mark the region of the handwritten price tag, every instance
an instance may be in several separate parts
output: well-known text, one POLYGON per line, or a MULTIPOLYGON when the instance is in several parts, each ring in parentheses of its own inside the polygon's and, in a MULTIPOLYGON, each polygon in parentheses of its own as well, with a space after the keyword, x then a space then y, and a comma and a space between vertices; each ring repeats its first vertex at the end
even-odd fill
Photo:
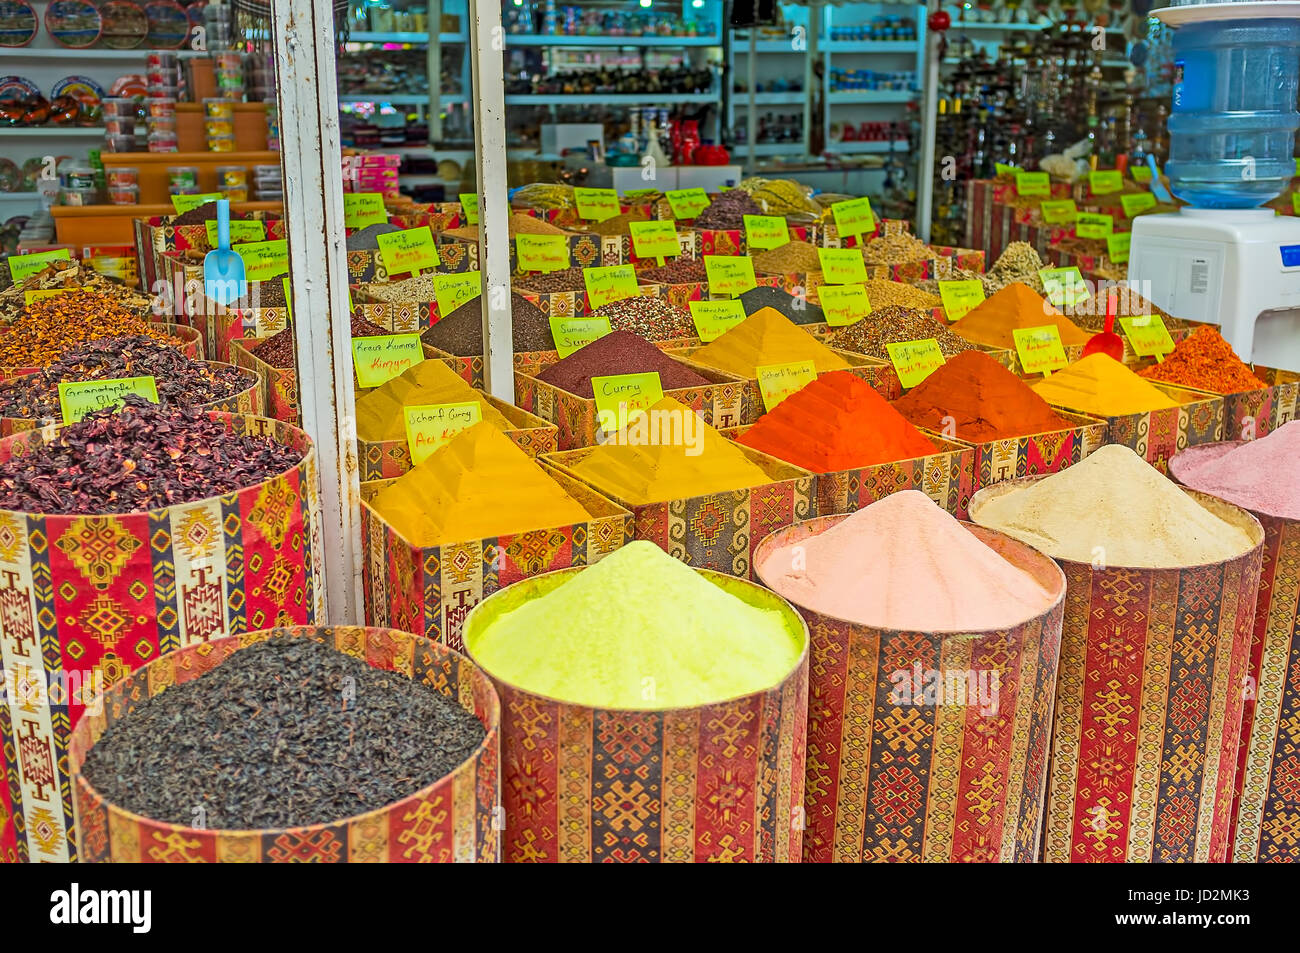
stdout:
POLYGON ((757 287, 752 258, 733 256, 705 255, 704 259, 710 291, 717 294, 737 295, 757 287))
POLYGON ((832 204, 831 209, 836 225, 837 231, 841 238, 856 235, 874 235, 877 227, 869 198, 863 197, 858 199, 845 200, 832 204))
POLYGON ((461 273, 433 275, 433 282, 436 302, 440 319, 447 316, 458 308, 481 295, 481 274, 478 270, 461 273))
POLYGON ((1117 170, 1097 170, 1089 173, 1089 183, 1092 196, 1103 195, 1122 191, 1123 187, 1122 173, 1117 170))
POLYGON ((1015 165, 998 162, 995 162, 995 175, 999 177, 1006 175, 1013 175, 1019 171, 1015 165))
POLYGON ((584 318, 551 316, 549 320, 553 339, 560 357, 564 358, 607 334, 611 333, 612 328, 608 317, 588 317, 584 318))
POLYGON ((601 431, 614 433, 624 428, 636 413, 646 411, 663 398, 662 384, 658 372, 647 372, 630 374, 592 377, 592 386, 601 431))
POLYGON ((942 280, 938 282, 941 298, 948 321, 957 321, 985 300, 985 294, 982 282, 978 279, 966 280, 942 280))
POLYGON ((413 464, 418 466, 460 432, 481 422, 481 406, 476 400, 467 402, 408 406, 403 408, 408 447, 413 464))
MULTIPOLYGON (((265 223, 260 221, 232 220, 229 224, 229 238, 232 245, 242 243, 262 241, 266 239, 265 223)), ((205 221, 205 226, 209 245, 215 249, 218 244, 218 224, 215 220, 205 221)))
POLYGON ((1158 203, 1155 196, 1150 192, 1137 193, 1122 195, 1120 200, 1125 216, 1130 218, 1142 211, 1156 207, 1158 203))
POLYGON ((1047 373, 1064 367, 1069 363, 1056 324, 1026 329, 1013 329, 1013 337, 1022 368, 1027 373, 1047 373))
POLYGON ((887 343, 886 348, 903 388, 911 388, 922 382, 935 370, 944 364, 944 358, 936 340, 932 338, 902 342, 887 343))
POLYGON ((678 190, 669 190, 664 193, 669 203, 674 219, 693 219, 712 203, 703 187, 678 190))
POLYGON ((73 291, 81 290, 80 286, 69 286, 55 289, 35 290, 29 290, 24 293, 24 305, 30 305, 35 301, 64 294, 73 291))
POLYGON ((822 248, 818 247, 817 251, 825 282, 832 284, 864 283, 867 279, 865 261, 860 248, 822 248))
POLYGON ((631 264, 623 264, 583 269, 583 276, 588 298, 592 309, 598 308, 608 303, 631 297, 636 297, 639 293, 635 270, 631 264))
POLYGON ((1069 267, 1065 268, 1047 268, 1039 270, 1039 275, 1044 285, 1048 299, 1052 305, 1059 309, 1070 307, 1088 297, 1087 286, 1078 267, 1069 267))
POLYGON ((783 217, 754 215, 747 214, 743 216, 745 228, 747 247, 751 249, 762 250, 780 247, 791 242, 787 222, 783 217))
POLYGON ((1134 181, 1141 184, 1145 184, 1150 182, 1152 178, 1151 169, 1145 164, 1135 165, 1130 167, 1130 172, 1134 181))
POLYGON ((171 196, 171 201, 177 214, 183 214, 210 202, 215 202, 223 197, 221 193, 203 193, 205 194, 175 195, 171 196))
POLYGON ((741 301, 734 300, 694 300, 687 302, 699 336, 705 343, 711 342, 746 319, 741 301))
POLYGON ((1107 257, 1114 263, 1124 263, 1128 261, 1132 236, 1130 232, 1110 234, 1106 237, 1107 247, 1107 257))
POLYGON ((90 413, 112 407, 120 407, 126 394, 135 394, 155 403, 159 402, 155 378, 151 376, 59 383, 58 388, 61 413, 65 424, 75 423, 90 413))
POLYGON ((289 269, 288 244, 286 238, 242 244, 238 253, 244 262, 246 281, 262 281, 271 279, 287 273, 289 269))
POLYGON ((575 202, 580 218, 599 222, 618 215, 621 212, 617 193, 615 189, 575 188, 574 193, 575 202))
POLYGON ((1051 224, 1069 223, 1075 221, 1077 214, 1077 206, 1073 200, 1065 199, 1063 200, 1043 201, 1039 206, 1042 217, 1045 222, 1051 224))
POLYGON ((1104 238, 1113 232, 1113 217, 1108 215, 1089 213, 1079 213, 1076 218, 1076 235, 1081 238, 1104 238))
POLYGON ((1050 195, 1050 179, 1048 173, 1042 172, 1018 172, 1015 176, 1017 193, 1022 196, 1037 196, 1050 195))
POLYGON ((818 290, 820 304, 829 326, 845 326, 853 324, 860 320, 872 310, 867 292, 862 284, 846 284, 844 285, 822 285, 818 290))
POLYGON ((681 251, 675 223, 667 221, 629 222, 629 229, 634 251, 638 258, 650 258, 659 259, 678 256, 681 251))
POLYGON ((343 197, 345 221, 345 227, 359 229, 374 224, 387 224, 388 216, 384 203, 384 196, 379 193, 345 193, 343 197))
POLYGON ((414 228, 378 235, 377 240, 380 254, 389 275, 408 273, 415 275, 421 271, 438 267, 441 262, 430 226, 421 226, 414 228))
POLYGON ((358 386, 364 389, 380 386, 423 360, 424 356, 419 334, 395 334, 352 339, 352 347, 358 386))
POLYGON ((516 249, 519 266, 523 271, 548 272, 564 269, 570 267, 570 255, 566 235, 549 235, 521 234, 516 236, 516 249))
POLYGON ((811 360, 760 366, 756 368, 761 395, 767 412, 771 412, 782 401, 816 379, 815 363, 811 360))
POLYGON ((478 197, 477 193, 459 193, 459 199, 468 225, 475 225, 479 223, 478 201, 478 197))
POLYGON ((1135 354, 1140 357, 1156 356, 1158 360, 1175 349, 1175 345, 1160 315, 1152 315, 1119 317, 1117 320, 1128 339, 1135 354))
POLYGON ((7 260, 12 280, 15 284, 19 283, 48 266, 52 261, 71 261, 70 249, 62 248, 55 250, 11 257, 7 260))

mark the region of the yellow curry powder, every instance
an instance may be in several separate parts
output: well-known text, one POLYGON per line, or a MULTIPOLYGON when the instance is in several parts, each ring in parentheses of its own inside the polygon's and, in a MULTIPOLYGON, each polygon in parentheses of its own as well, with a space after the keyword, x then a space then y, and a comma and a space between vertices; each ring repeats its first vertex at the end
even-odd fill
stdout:
POLYGON ((480 407, 481 420, 500 430, 511 429, 511 423, 488 402, 485 395, 473 388, 440 360, 427 360, 416 365, 381 386, 358 397, 356 404, 357 435, 359 439, 370 442, 404 440, 406 436, 403 407, 436 404, 478 402, 480 407))
POLYGON ((458 434, 423 462, 381 490, 370 501, 370 507, 412 543, 423 547, 509 535, 530 530, 564 526, 587 521, 590 515, 552 477, 493 425, 481 422, 458 434))
POLYGON ((1124 365, 1105 354, 1097 353, 1084 358, 1032 385, 1032 389, 1049 404, 1082 413, 1111 417, 1177 407, 1179 403, 1136 374, 1124 365))
POLYGON ((760 366, 812 360, 818 373, 849 368, 845 360, 773 308, 764 307, 710 343, 690 354, 691 361, 750 380, 758 378, 756 368, 760 366))
POLYGON ((570 468, 579 477, 607 495, 635 506, 743 489, 772 482, 772 478, 686 406, 671 398, 663 398, 644 415, 637 415, 614 438, 590 451, 581 461, 570 468))

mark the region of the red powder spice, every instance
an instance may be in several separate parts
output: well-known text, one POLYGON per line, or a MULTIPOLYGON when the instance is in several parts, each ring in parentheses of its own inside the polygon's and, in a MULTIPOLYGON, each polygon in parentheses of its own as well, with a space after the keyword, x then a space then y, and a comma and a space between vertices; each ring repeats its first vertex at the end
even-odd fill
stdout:
POLYGON ((1141 377, 1219 394, 1232 394, 1265 388, 1267 384, 1259 379, 1245 363, 1241 361, 1228 343, 1214 327, 1200 327, 1176 346, 1164 361, 1139 372, 1141 377))
POLYGON ((966 441, 979 443, 1065 429, 1072 426, 1054 412, 1027 384, 983 351, 965 351, 953 357, 907 394, 893 403, 894 409, 915 425, 966 441))
POLYGON ((862 379, 848 372, 838 371, 824 374, 785 400, 736 440, 740 443, 815 473, 830 473, 920 457, 937 452, 933 443, 905 419, 862 379))

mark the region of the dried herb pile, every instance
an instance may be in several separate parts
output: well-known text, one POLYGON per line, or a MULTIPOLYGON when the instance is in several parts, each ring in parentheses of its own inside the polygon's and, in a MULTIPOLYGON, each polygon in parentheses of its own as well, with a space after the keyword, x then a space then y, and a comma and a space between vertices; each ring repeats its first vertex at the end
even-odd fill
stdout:
POLYGON ((134 395, 127 395, 121 411, 105 410, 92 413, 77 423, 61 428, 55 439, 0 464, 0 509, 44 514, 99 514, 139 512, 207 498, 254 486, 299 464, 302 453, 265 437, 238 435, 202 410, 191 407, 162 408, 134 395))
POLYGON ((66 352, 89 341, 112 337, 146 336, 177 347, 183 343, 151 324, 115 299, 92 291, 77 290, 35 300, 25 307, 18 321, 0 331, 0 366, 21 367, 45 367, 57 360, 66 352))

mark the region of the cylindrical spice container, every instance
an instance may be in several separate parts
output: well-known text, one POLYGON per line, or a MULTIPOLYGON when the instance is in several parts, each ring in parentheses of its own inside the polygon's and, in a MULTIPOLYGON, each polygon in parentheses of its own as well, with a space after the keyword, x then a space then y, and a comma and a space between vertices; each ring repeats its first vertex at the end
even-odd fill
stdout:
MULTIPOLYGON (((499 854, 498 781, 500 703, 491 683, 466 657, 424 638, 392 629, 357 627, 291 627, 234 635, 170 652, 110 687, 92 712, 88 712, 72 734, 69 750, 80 859, 87 862, 150 863, 225 862, 295 863, 420 862, 497 862, 499 854), (362 814, 309 825, 265 830, 227 830, 163 822, 136 814, 105 798, 88 779, 82 767, 105 733, 128 721, 144 705, 227 664, 234 655, 270 639, 302 639, 314 641, 425 686, 472 716, 486 729, 482 741, 450 773, 398 800, 362 814)), ((367 705, 367 691, 361 689, 352 704, 367 705)))
MULTIPOLYGON (((1241 684, 1246 671, 1260 575, 1264 531, 1250 513, 1203 494, 1190 495, 1205 511, 1240 531, 1249 544, 1229 559, 1158 569, 1109 564, 1103 542, 1091 563, 1058 558, 1067 586, 1047 800, 1043 860, 1051 862, 1224 862, 1227 858, 1242 702, 1241 684)), ((995 484, 977 493, 971 503, 971 520, 984 525, 990 503, 1046 477, 995 484)), ((1147 514, 1134 511, 1133 533, 1147 514)))
MULTIPOLYGON (((1194 447, 1170 459, 1170 476, 1193 487, 1213 485, 1208 477, 1197 477, 1197 467, 1220 460, 1240 477, 1260 482, 1245 494, 1215 487, 1215 495, 1248 509, 1264 528, 1262 572, 1247 674, 1242 685, 1243 713, 1232 825, 1231 859, 1236 862, 1300 862, 1300 848, 1295 831, 1300 812, 1300 745, 1300 617, 1300 518, 1296 518, 1293 489, 1291 505, 1282 500, 1275 470, 1261 466, 1278 460, 1268 455, 1244 461, 1234 451, 1262 451, 1266 445, 1300 431, 1300 424, 1290 423, 1250 448, 1239 442, 1194 447), (1289 516, 1269 511, 1289 508, 1289 516)), ((1294 445, 1286 446, 1288 456, 1294 453, 1294 445)))
MULTIPOLYGON (((503 861, 510 862, 798 862, 801 852, 807 686, 807 629, 787 602, 750 582, 706 570, 690 571, 748 605, 776 612, 798 652, 794 666, 766 689, 691 707, 617 709, 570 703, 523 689, 494 675, 476 654, 486 631, 512 610, 549 594, 629 550, 627 546, 590 567, 557 571, 518 582, 483 600, 467 617, 464 637, 467 654, 490 676, 502 700, 502 801, 504 809, 503 861)), ((665 628, 675 624, 670 603, 660 606, 665 628)), ((653 691, 652 676, 642 681, 653 691)))
MULTIPOLYGON (((1019 623, 995 630, 907 631, 852 622, 795 604, 810 629, 811 649, 804 862, 1033 862, 1038 856, 1065 587, 1062 571, 1043 555, 999 533, 961 523, 978 541, 1035 581, 1047 595, 1048 608, 1019 623)), ((811 519, 774 532, 760 543, 754 559, 758 579, 768 586, 779 585, 771 558, 778 549, 800 547, 851 517, 839 515, 811 519)))
MULTIPOLYGON (((313 623, 322 617, 320 524, 315 452, 306 433, 291 426, 261 417, 209 414, 227 433, 259 439, 257 457, 224 447, 223 470, 253 474, 241 489, 156 509, 121 513, 0 511, 0 640, 6 672, 18 687, 0 705, 0 763, 0 779, 0 855, 10 844, 15 860, 75 861, 68 742, 96 686, 115 684, 164 653, 279 624, 313 623), (291 449, 297 462, 280 471, 276 447, 291 449)), ((0 464, 21 457, 28 460, 74 425, 29 431, 0 440, 0 464)), ((168 417, 168 447, 199 426, 168 417)), ((139 467, 149 466, 143 446, 128 446, 122 451, 139 467)), ((81 446, 80 455, 93 454, 97 445, 81 446)), ((141 410, 137 420, 153 419, 141 410)))

